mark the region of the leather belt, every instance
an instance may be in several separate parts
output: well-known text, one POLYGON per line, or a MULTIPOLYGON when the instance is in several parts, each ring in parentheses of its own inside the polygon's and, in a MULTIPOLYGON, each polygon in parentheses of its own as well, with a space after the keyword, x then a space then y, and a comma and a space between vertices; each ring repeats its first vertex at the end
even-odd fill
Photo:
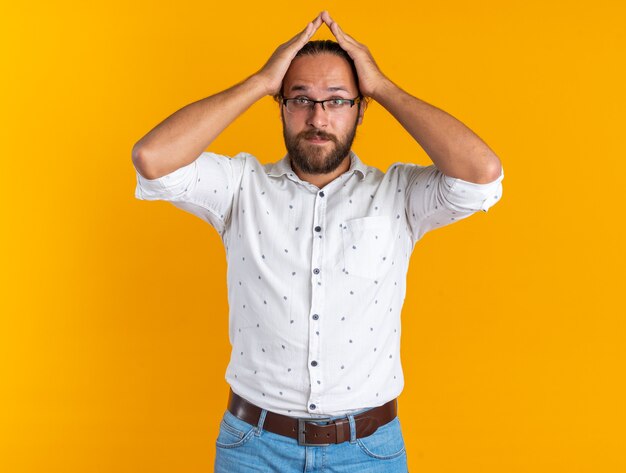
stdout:
MULTIPOLYGON (((350 425, 347 417, 331 421, 329 417, 315 418, 298 418, 267 411, 263 425, 263 429, 281 435, 297 439, 299 445, 315 445, 320 446, 341 443, 350 439, 350 425), (320 421, 327 421, 326 425, 315 424, 320 421)), ((376 407, 354 416, 356 431, 356 438, 366 437, 372 434, 380 427, 393 420, 397 415, 397 399, 393 399, 382 406, 376 407)), ((258 407, 235 393, 231 389, 229 393, 228 411, 240 419, 252 425, 257 425, 263 408, 258 407)))

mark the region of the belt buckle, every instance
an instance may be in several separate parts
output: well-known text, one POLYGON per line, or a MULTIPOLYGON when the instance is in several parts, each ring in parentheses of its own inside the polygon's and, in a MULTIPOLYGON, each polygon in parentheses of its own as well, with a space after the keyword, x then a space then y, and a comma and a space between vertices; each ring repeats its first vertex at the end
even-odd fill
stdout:
POLYGON ((326 421, 328 422, 332 421, 330 417, 323 417, 319 418, 298 418, 298 444, 302 446, 329 446, 329 443, 323 444, 314 443, 314 444, 306 442, 305 437, 306 432, 305 427, 306 422, 326 421))

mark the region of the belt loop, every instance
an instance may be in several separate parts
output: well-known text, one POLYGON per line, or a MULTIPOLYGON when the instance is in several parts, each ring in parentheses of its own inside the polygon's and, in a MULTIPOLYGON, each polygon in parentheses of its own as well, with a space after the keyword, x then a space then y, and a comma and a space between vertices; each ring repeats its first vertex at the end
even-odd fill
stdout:
POLYGON ((265 419, 268 411, 266 409, 262 409, 257 426, 256 425, 255 434, 256 436, 260 436, 262 432, 265 419))
POLYGON ((345 435, 344 427, 346 422, 342 419, 338 419, 334 421, 335 425, 336 433, 336 443, 338 444, 342 443, 346 440, 345 435))
POLYGON ((353 415, 348 415, 348 417, 350 428, 350 443, 353 444, 356 442, 356 429, 355 420, 353 415))

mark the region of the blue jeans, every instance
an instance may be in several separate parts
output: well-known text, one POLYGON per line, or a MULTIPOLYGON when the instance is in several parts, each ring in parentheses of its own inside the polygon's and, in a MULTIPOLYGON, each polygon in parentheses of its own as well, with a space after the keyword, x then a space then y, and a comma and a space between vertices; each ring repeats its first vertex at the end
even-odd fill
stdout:
POLYGON ((311 472, 328 473, 407 473, 407 455, 398 417, 376 430, 372 435, 357 439, 355 435, 354 416, 369 409, 364 409, 347 416, 337 416, 330 419, 349 418, 351 438, 342 443, 325 446, 300 446, 295 439, 264 430, 263 425, 267 411, 263 409, 257 425, 252 425, 238 418, 226 410, 222 418, 216 445, 214 473, 246 473, 250 472, 303 473, 311 472))

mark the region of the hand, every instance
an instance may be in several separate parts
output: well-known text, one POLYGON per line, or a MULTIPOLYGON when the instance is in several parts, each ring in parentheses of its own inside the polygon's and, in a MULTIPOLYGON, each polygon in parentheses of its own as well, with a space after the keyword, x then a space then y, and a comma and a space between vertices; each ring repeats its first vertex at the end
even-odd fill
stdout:
POLYGON ((321 16, 322 20, 326 23, 340 45, 354 61, 358 76, 359 82, 359 88, 362 94, 366 96, 375 98, 376 92, 380 90, 388 80, 380 70, 374 60, 367 47, 345 33, 339 26, 330 16, 328 11, 322 11, 321 16))
POLYGON ((277 95, 280 91, 283 79, 292 61, 295 57, 297 53, 309 40, 319 28, 323 22, 320 13, 312 22, 308 23, 304 30, 285 43, 280 45, 272 55, 265 65, 254 75, 263 80, 267 95, 277 95))

